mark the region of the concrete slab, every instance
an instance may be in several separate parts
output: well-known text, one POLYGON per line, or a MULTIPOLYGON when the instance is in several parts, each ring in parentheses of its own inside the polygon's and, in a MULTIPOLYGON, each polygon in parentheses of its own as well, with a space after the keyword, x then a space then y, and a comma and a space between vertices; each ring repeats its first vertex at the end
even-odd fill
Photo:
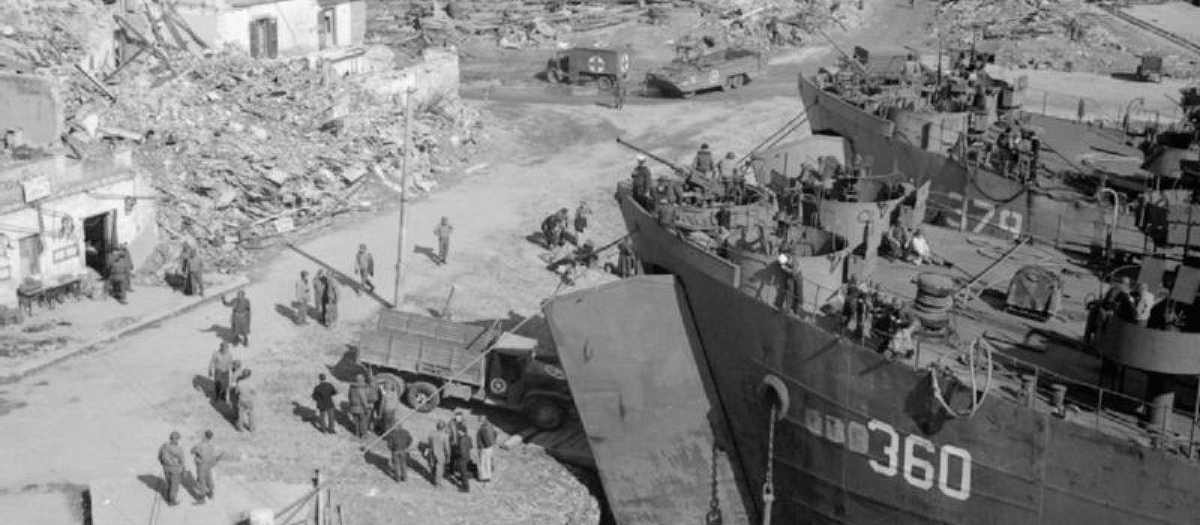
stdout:
MULTIPOLYGON (((195 504, 193 499, 181 490, 180 505, 172 507, 165 504, 158 489, 161 478, 159 473, 148 473, 135 476, 98 480, 90 483, 92 525, 118 525, 151 523, 157 525, 232 525, 246 518, 248 511, 258 508, 268 508, 277 513, 308 493, 311 489, 309 485, 268 482, 253 482, 240 478, 221 478, 217 472, 215 499, 203 504, 195 504)), ((311 514, 311 502, 290 518, 289 523, 304 519, 311 514)))
POLYGON ((0 494, 0 515, 5 523, 28 525, 52 525, 83 524, 82 509, 77 496, 67 492, 58 490, 32 490, 16 493, 0 494))
POLYGON ((68 300, 52 309, 35 307, 34 312, 22 325, 0 328, 0 350, 13 350, 14 345, 37 345, 48 342, 46 347, 26 354, 0 359, 0 384, 8 383, 130 333, 190 310, 204 303, 218 299, 223 294, 242 288, 250 282, 243 276, 215 276, 207 279, 206 297, 186 296, 165 286, 135 286, 135 292, 129 295, 128 304, 121 305, 110 298, 91 300, 84 298, 78 301, 68 300), (30 328, 37 328, 37 333, 26 333, 30 328))

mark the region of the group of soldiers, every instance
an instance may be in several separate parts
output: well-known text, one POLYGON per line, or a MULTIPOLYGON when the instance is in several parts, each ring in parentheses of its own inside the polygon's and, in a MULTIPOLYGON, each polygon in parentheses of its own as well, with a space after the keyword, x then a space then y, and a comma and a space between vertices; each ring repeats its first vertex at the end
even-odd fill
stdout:
MULTIPOLYGON (((461 409, 456 411, 451 421, 437 421, 436 428, 417 449, 425 460, 434 486, 439 486, 443 478, 450 478, 464 492, 469 491, 471 475, 469 469, 473 450, 477 456, 475 463, 478 481, 487 482, 492 479, 494 470, 494 451, 498 433, 487 420, 480 415, 477 431, 472 435, 464 419, 464 413, 461 409)), ((408 466, 416 443, 411 433, 403 426, 399 396, 390 383, 385 382, 375 385, 368 383, 364 374, 358 374, 348 390, 346 407, 355 435, 360 439, 366 439, 373 431, 379 433, 388 446, 393 477, 398 481, 406 481, 408 466)), ((337 388, 322 373, 312 394, 318 413, 317 426, 323 433, 335 433, 337 388)))
MULTIPOLYGON (((213 468, 225 456, 216 450, 213 440, 214 434, 212 430, 206 430, 201 441, 192 447, 191 452, 195 467, 195 485, 193 494, 198 505, 212 500, 215 494, 214 489, 213 468)), ((170 506, 178 505, 178 493, 187 473, 186 456, 180 442, 181 436, 178 431, 172 431, 167 442, 159 448, 158 459, 163 469, 164 484, 163 489, 163 497, 170 506)))
POLYGON ((565 207, 546 217, 542 222, 540 228, 546 243, 546 247, 552 249, 563 246, 568 242, 576 245, 578 236, 582 235, 587 228, 592 211, 586 201, 581 201, 575 212, 573 221, 570 211, 565 207))
POLYGON ((1136 323, 1140 326, 1171 330, 1176 330, 1180 328, 1179 318, 1171 308, 1157 308, 1163 300, 1154 295, 1147 283, 1139 283, 1134 289, 1129 278, 1121 275, 1100 299, 1089 304, 1089 314, 1086 322, 1084 338, 1086 343, 1094 345, 1105 330, 1112 317, 1116 316, 1128 322, 1136 323))

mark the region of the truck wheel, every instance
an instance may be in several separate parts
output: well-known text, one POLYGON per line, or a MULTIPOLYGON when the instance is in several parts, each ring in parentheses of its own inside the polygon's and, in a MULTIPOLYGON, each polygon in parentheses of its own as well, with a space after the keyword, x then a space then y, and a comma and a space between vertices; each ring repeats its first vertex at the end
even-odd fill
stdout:
POLYGON ((400 377, 394 374, 388 373, 379 373, 374 376, 374 383, 377 385, 390 385, 396 394, 398 399, 404 394, 405 388, 405 381, 400 377))
POLYGON ((741 87, 746 81, 746 75, 734 75, 728 79, 728 84, 729 88, 733 89, 737 89, 741 87))
POLYGON ((597 82, 599 90, 611 90, 614 84, 612 77, 601 76, 597 78, 597 82))
POLYGON ((488 388, 491 394, 499 396, 506 395, 509 389, 509 383, 505 378, 495 377, 488 381, 488 388))
POLYGON ((563 79, 561 74, 557 68, 548 68, 546 71, 546 77, 549 82, 554 83, 561 83, 563 79))
POLYGON ((547 431, 555 430, 561 427, 565 421, 566 417, 566 412, 562 405, 555 401, 546 397, 538 396, 527 400, 524 407, 524 412, 534 426, 540 430, 547 431))
POLYGON ((425 413, 429 412, 439 405, 440 397, 436 387, 428 382, 420 381, 412 384, 407 390, 406 399, 409 405, 418 412, 425 413))

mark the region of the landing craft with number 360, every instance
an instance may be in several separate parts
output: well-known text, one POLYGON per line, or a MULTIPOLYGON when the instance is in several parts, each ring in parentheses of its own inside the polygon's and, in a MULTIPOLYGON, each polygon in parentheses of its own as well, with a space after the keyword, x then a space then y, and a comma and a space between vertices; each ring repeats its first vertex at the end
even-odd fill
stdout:
MULTIPOLYGON (((801 95, 818 134, 756 152, 751 165, 763 186, 712 198, 694 184, 676 207, 627 183, 619 185, 616 196, 634 252, 648 274, 553 299, 544 310, 618 524, 726 523, 877 524, 1200 524, 1200 468, 1195 461, 1197 417, 1180 426, 1172 402, 1146 401, 1096 385, 1096 377, 1078 377, 1079 372, 1101 370, 1099 356, 1070 345, 1055 345, 1037 365, 1001 351, 987 337, 990 330, 1007 330, 1011 338, 1025 325, 984 312, 969 343, 946 317, 958 301, 953 276, 876 257, 884 225, 892 221, 915 227, 942 176, 967 177, 967 169, 945 156, 877 134, 878 122, 817 93, 802 78, 801 95), (851 278, 917 288, 911 311, 926 338, 915 354, 893 352, 905 341, 900 331, 880 336, 867 325, 856 335, 835 300, 850 293, 842 286, 851 278), (856 173, 812 195, 804 164, 822 165, 830 157, 856 173), (873 176, 869 159, 888 168, 873 176)), ((1200 375, 1195 329, 1176 333, 1112 317, 1096 345, 1106 359, 1147 372, 1149 385, 1170 374, 1200 375)), ((966 217, 970 230, 1030 231, 1027 208, 960 200, 957 204, 980 208, 966 217)), ((970 261, 977 268, 1008 256, 1007 252, 970 261)), ((1070 291, 1078 303, 1087 292, 1081 288, 1070 291)))

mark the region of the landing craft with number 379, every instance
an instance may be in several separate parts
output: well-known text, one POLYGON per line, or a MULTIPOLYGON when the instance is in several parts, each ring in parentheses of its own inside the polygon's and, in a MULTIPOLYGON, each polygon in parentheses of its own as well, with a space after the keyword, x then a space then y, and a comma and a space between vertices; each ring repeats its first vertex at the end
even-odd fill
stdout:
MULTIPOLYGON (((1062 284, 1015 292, 999 307, 979 299, 978 281, 1008 282, 1022 256, 1042 265, 1053 254, 1021 255, 1029 239, 997 241, 951 228, 925 227, 927 237, 957 267, 953 270, 878 257, 886 224, 918 225, 941 176, 976 177, 954 159, 878 133, 885 126, 801 78, 800 94, 817 134, 755 152, 750 165, 762 186, 715 188, 685 181, 680 204, 671 203, 673 192, 621 183, 616 196, 637 258, 648 274, 553 299, 544 309, 617 522, 624 524, 720 523, 957 524, 1200 524, 1196 405, 1178 414, 1172 393, 1179 388, 1193 396, 1200 371, 1200 307, 1188 311, 1190 322, 1182 331, 1132 322, 1119 313, 1085 346, 1074 342, 1082 327, 1080 316, 1055 315, 1058 308, 1081 312, 1098 279, 1061 263, 1053 273, 1021 272, 1012 286, 1027 286, 1029 276, 1054 275, 1062 284), (1112 378, 1097 352, 1144 388, 1125 389, 1125 374, 1112 388, 1097 386, 1112 378), (1009 310, 1031 308, 1039 325, 1009 310), (1028 297, 1053 298, 1021 304, 1028 297), (897 297, 914 297, 907 307, 897 297)), ((970 230, 984 217, 1008 216, 1010 233, 1028 232, 1027 208, 991 204, 994 213, 968 214, 970 230)), ((1169 296, 1184 303, 1196 298, 1197 270, 1180 267, 1169 296)), ((1141 276, 1158 288, 1165 280, 1141 276)))

